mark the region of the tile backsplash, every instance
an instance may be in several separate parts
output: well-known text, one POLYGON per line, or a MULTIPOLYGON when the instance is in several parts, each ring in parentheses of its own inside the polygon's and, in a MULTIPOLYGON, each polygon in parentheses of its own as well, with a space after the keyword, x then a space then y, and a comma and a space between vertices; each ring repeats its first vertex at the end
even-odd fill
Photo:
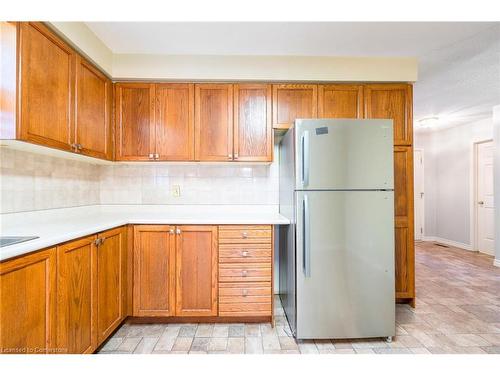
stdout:
POLYGON ((64 159, 51 156, 42 155, 16 150, 5 147, 0 147, 0 184, 1 202, 0 213, 5 213, 56 208, 99 204, 99 191, 101 170, 102 166, 97 166, 84 162, 64 159))
POLYGON ((16 212, 97 204, 279 204, 279 169, 277 160, 269 165, 226 164, 178 163, 132 164, 94 165, 84 162, 31 153, 2 147, 0 151, 0 176, 1 202, 0 213, 16 212), (180 196, 174 196, 172 189, 177 185, 180 189, 180 196))

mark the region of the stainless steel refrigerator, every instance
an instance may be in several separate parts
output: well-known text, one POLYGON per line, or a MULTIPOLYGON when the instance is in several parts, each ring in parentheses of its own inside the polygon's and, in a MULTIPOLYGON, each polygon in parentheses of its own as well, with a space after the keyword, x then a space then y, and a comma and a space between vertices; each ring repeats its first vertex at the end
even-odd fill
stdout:
POLYGON ((279 258, 280 266, 279 288, 282 305, 294 336, 300 339, 390 337, 395 336, 394 223, 393 159, 393 120, 331 120, 297 119, 294 125, 285 135, 280 144, 280 213, 290 220, 290 225, 281 227, 279 236, 280 246, 279 258))

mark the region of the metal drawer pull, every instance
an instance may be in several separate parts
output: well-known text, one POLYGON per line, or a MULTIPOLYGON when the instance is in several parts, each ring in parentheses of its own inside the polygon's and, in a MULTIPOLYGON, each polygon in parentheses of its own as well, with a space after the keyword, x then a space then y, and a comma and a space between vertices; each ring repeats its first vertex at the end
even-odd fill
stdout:
POLYGON ((247 276, 247 270, 243 270, 242 272, 242 276, 245 277, 247 276))
POLYGON ((174 229, 170 229, 169 232, 170 234, 174 234, 175 233, 174 229))
POLYGON ((243 251, 242 254, 243 257, 248 257, 249 254, 248 251, 243 251))
POLYGON ((154 159, 154 155, 151 153, 148 155, 149 159, 154 159))
POLYGON ((248 237, 248 233, 246 232, 242 232, 242 238, 247 238, 248 237))
POLYGON ((242 292, 242 296, 245 297, 247 297, 248 293, 248 292, 245 288, 242 292))
POLYGON ((181 231, 178 227, 176 230, 176 234, 179 234, 177 235, 181 234, 181 231))

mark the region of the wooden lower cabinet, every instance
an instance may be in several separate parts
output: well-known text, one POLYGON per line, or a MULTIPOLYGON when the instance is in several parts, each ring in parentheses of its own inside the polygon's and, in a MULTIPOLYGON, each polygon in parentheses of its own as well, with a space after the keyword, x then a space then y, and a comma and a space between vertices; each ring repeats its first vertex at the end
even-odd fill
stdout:
POLYGON ((94 276, 96 265, 95 261, 96 243, 96 236, 89 236, 57 247, 58 287, 57 310, 57 349, 62 353, 76 354, 93 352, 96 346, 94 316, 95 318, 95 280, 94 276))
POLYGON ((232 225, 219 226, 219 317, 250 317, 267 316, 272 317, 273 304, 272 271, 272 244, 273 238, 271 225, 258 226, 232 225))
POLYGON ((134 250, 133 315, 139 317, 164 317, 174 315, 175 309, 175 227, 168 225, 136 225, 134 228, 134 250))
POLYGON ((99 234, 98 239, 99 243, 96 253, 95 285, 96 289, 96 306, 95 327, 97 338, 97 345, 99 345, 117 328, 126 316, 126 312, 125 307, 127 295, 127 268, 126 266, 127 236, 125 227, 120 227, 99 234))
POLYGON ((0 263, 0 353, 12 354, 19 353, 25 354, 36 353, 53 353, 56 345, 56 249, 52 248, 0 263))
POLYGON ((217 288, 217 266, 218 252, 217 245, 218 243, 217 226, 177 226, 176 232, 176 316, 217 316, 218 297, 217 288))

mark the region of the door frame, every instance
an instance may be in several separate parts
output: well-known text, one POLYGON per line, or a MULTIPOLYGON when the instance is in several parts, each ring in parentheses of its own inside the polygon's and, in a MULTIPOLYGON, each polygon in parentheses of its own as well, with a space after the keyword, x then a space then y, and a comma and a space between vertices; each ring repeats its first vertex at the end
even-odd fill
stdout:
MULTIPOLYGON (((424 154, 424 149, 422 148, 414 148, 413 150, 414 164, 413 162, 414 184, 415 186, 415 169, 416 163, 415 156, 415 152, 420 152, 421 160, 421 166, 422 170, 421 177, 421 181, 424 191, 424 201, 425 199, 425 176, 424 171, 425 173, 424 154)), ((420 209, 421 207, 421 225, 422 231, 419 242, 420 241, 424 241, 425 237, 425 204, 423 200, 420 209)), ((414 211, 416 206, 415 203, 415 193, 414 195, 414 211)), ((415 218, 416 216, 414 212, 415 218)), ((415 222, 414 225, 415 227, 415 222)))
POLYGON ((493 138, 486 138, 488 139, 479 140, 472 143, 472 151, 470 175, 470 210, 471 214, 470 227, 470 234, 472 249, 472 251, 478 252, 478 212, 476 202, 477 202, 478 184, 478 149, 479 145, 484 143, 493 142, 493 138))

